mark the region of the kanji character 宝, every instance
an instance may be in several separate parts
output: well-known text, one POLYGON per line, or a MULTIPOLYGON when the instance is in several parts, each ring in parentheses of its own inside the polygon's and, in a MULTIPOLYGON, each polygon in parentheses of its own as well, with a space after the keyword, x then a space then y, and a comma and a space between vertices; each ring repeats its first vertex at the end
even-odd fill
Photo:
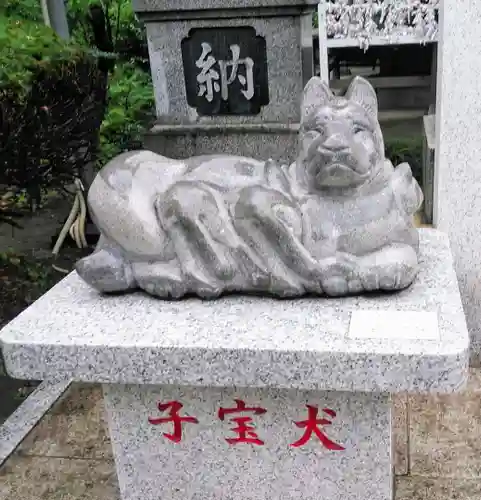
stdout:
MULTIPOLYGON (((234 438, 226 438, 226 440, 229 444, 248 443, 259 445, 263 445, 265 443, 257 436, 254 425, 249 425, 252 421, 251 417, 246 416, 242 417, 230 418, 231 421, 236 423, 237 427, 232 428, 232 431, 238 434, 238 436, 234 438)), ((245 403, 241 400, 235 399, 237 407, 228 409, 220 408, 218 412, 218 416, 220 420, 224 421, 226 415, 231 414, 248 412, 252 412, 256 415, 260 415, 266 413, 265 409, 258 407, 246 407, 245 403)))
POLYGON ((170 410, 168 417, 163 417, 157 418, 149 417, 148 419, 151 424, 156 425, 172 422, 173 426, 173 433, 162 433, 166 438, 176 443, 180 442, 182 438, 182 422, 194 423, 198 423, 198 420, 194 417, 183 417, 179 415, 179 413, 183 406, 180 402, 174 401, 164 403, 158 403, 157 408, 162 412, 170 410))
MULTIPOLYGON (((304 435, 297 441, 290 445, 294 447, 300 447, 307 443, 313 434, 318 438, 325 448, 335 451, 340 451, 345 449, 345 448, 329 439, 325 433, 321 430, 320 426, 325 426, 333 424, 330 420, 323 418, 318 419, 318 408, 310 405, 306 405, 308 409, 308 419, 304 421, 295 422, 296 426, 305 429, 304 435)), ((333 419, 336 415, 336 412, 325 407, 322 411, 333 419)))

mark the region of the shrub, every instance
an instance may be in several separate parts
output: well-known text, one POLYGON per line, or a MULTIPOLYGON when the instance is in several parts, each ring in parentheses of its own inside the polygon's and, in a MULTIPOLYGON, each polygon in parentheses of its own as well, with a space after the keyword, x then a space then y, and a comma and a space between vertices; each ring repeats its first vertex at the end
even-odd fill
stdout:
POLYGON ((422 170, 423 152, 422 137, 417 138, 400 138, 386 139, 385 146, 386 157, 391 160, 394 166, 396 166, 406 161, 411 167, 413 175, 420 184, 422 183, 422 170))
POLYGON ((3 223, 9 224, 10 226, 19 228, 21 227, 17 220, 18 218, 22 217, 22 213, 17 210, 15 204, 15 198, 14 194, 10 191, 2 192, 0 190, 0 225, 3 223))
POLYGON ((142 148, 142 134, 146 126, 154 117, 154 106, 153 87, 150 75, 146 73, 132 63, 118 63, 110 78, 108 96, 108 109, 101 127, 100 144, 100 162, 104 164, 116 155, 127 150, 142 148))
POLYGON ((4 16, 6 18, 11 18, 24 19, 38 22, 42 22, 43 18, 42 11, 41 2, 37 0, 0 0, 0 16, 4 16))
POLYGON ((83 166, 95 156, 98 132, 104 114, 106 101, 106 77, 98 68, 97 60, 84 49, 73 43, 67 43, 56 36, 50 28, 39 23, 17 20, 0 20, 0 129, 0 185, 7 186, 13 192, 26 191, 30 197, 39 202, 42 190, 62 188, 82 173, 83 166))
POLYGON ((131 0, 82 0, 68 0, 68 12, 69 24, 72 35, 79 42, 106 52, 115 53, 118 59, 132 62, 149 72, 149 60, 147 40, 144 28, 138 20, 133 10, 131 0))

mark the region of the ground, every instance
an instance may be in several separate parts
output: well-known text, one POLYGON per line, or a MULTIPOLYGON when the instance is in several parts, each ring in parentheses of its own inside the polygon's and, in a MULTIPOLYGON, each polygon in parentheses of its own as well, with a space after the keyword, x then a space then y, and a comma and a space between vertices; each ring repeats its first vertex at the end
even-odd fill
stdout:
MULTIPOLYGON (((56 271, 52 266, 54 260, 51 253, 53 239, 57 236, 70 210, 71 200, 58 196, 50 196, 45 205, 32 215, 27 209, 23 209, 24 216, 18 219, 21 229, 13 228, 7 224, 0 225, 0 327, 19 313, 57 282, 64 277, 65 273, 56 271)), ((73 246, 70 241, 66 241, 59 258, 54 262, 61 268, 71 270, 74 262, 81 256, 92 250, 79 250, 73 246)))

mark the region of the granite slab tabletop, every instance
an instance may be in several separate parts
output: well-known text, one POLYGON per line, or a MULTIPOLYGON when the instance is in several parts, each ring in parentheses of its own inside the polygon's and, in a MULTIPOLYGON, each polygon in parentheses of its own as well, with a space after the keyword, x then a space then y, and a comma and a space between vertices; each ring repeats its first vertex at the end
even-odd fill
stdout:
POLYGON ((412 286, 403 292, 334 299, 314 297, 288 300, 233 295, 211 301, 203 301, 195 298, 178 301, 163 301, 139 292, 118 296, 102 296, 88 286, 73 272, 7 325, 0 333, 0 341, 8 373, 15 378, 40 380, 55 376, 69 377, 73 380, 122 384, 151 384, 226 387, 270 387, 315 390, 382 392, 449 392, 461 389, 467 378, 469 339, 448 239, 445 234, 433 229, 421 229, 420 234, 420 272, 412 286))

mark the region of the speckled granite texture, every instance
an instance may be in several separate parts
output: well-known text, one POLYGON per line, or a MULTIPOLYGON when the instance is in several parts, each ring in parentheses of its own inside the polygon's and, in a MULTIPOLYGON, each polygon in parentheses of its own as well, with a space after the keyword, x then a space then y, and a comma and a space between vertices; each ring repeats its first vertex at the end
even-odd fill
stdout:
POLYGON ((273 8, 291 7, 292 6, 301 8, 302 6, 316 5, 319 0, 262 0, 262 3, 258 0, 204 0, 200 3, 199 0, 133 0, 133 6, 135 11, 142 12, 150 12, 155 11, 159 12, 166 11, 194 11, 215 9, 219 9, 228 10, 226 9, 238 10, 248 8, 258 8, 260 4, 264 7, 273 8))
MULTIPOLYGON (((196 109, 190 107, 187 102, 181 45, 182 40, 187 37, 192 28, 212 28, 212 20, 182 21, 155 23, 147 23, 146 27, 157 116, 162 118, 166 124, 187 123, 218 124, 243 124, 296 123, 300 122, 300 109, 303 87, 310 75, 303 75, 307 80, 303 81, 301 58, 299 56, 301 50, 300 39, 300 19, 293 17, 248 19, 221 19, 216 22, 216 28, 246 27, 246 25, 255 29, 257 35, 265 38, 267 47, 269 91, 269 104, 263 107, 258 115, 236 116, 198 116, 196 109)), ((225 152, 224 145, 220 151, 225 152)))
POLYGON ((211 154, 212 151, 228 151, 233 155, 257 158, 270 158, 275 161, 290 164, 295 160, 298 154, 298 125, 271 124, 266 127, 262 125, 252 127, 245 124, 231 127, 221 123, 213 129, 204 124, 192 126, 162 126, 157 124, 145 134, 143 144, 145 149, 171 158, 182 159, 198 155, 211 154), (278 145, 282 143, 282 148, 278 145))
POLYGON ((46 413, 62 395, 70 385, 70 380, 55 381, 53 380, 48 380, 41 383, 28 397, 6 421, 0 428, 0 466, 10 456, 46 413))
POLYGON ((481 39, 478 20, 481 16, 481 3, 473 0, 444 0, 443 5, 443 15, 440 19, 441 34, 438 51, 439 55, 437 85, 436 128, 436 156, 434 198, 434 225, 449 234, 468 326, 471 336, 472 363, 479 367, 481 360, 481 270, 480 259, 481 237, 481 148, 478 131, 481 126, 481 115, 479 83, 481 72, 481 39), (458 61, 463 61, 462 67, 458 69, 458 61))
POLYGON ((316 77, 308 81, 303 94, 299 157, 289 166, 274 162, 226 155, 208 155, 179 161, 146 151, 126 152, 114 158, 101 169, 91 184, 87 200, 91 216, 102 236, 93 253, 77 262, 75 269, 81 278, 99 292, 112 293, 141 289, 155 296, 167 299, 180 298, 193 294, 201 298, 216 298, 225 293, 240 292, 293 298, 309 294, 333 296, 358 295, 363 292, 403 290, 410 285, 418 272, 419 235, 412 218, 422 205, 422 192, 407 162, 394 167, 385 157, 384 143, 377 115, 377 98, 372 84, 360 77, 354 78, 343 97, 334 96, 324 81, 316 77))
POLYGON ((450 392, 461 388, 467 376, 468 336, 447 237, 440 232, 425 229, 420 231, 420 273, 411 287, 401 293, 330 300, 315 298, 279 301, 274 299, 234 296, 209 302, 194 299, 178 302, 159 301, 139 293, 126 296, 102 297, 72 273, 3 329, 0 338, 8 374, 18 378, 41 379, 59 375, 77 380, 110 383, 293 388, 307 390, 450 392), (379 325, 361 325, 360 329, 350 328, 351 312, 365 310, 381 310, 387 326, 386 313, 394 312, 390 326, 384 337, 379 332, 379 325), (423 340, 411 333, 417 329, 415 311, 437 313, 439 336, 432 336, 433 321, 423 316, 423 340), (364 329, 374 329, 374 338, 365 338, 364 329), (399 311, 409 312, 401 322, 399 311))
POLYGON ((173 388, 105 385, 104 392, 122 500, 157 500, 161 498, 172 500, 222 500, 229 498, 276 500, 392 500, 391 440, 390 431, 390 405, 388 395, 292 391, 173 388), (183 422, 181 442, 174 442, 163 435, 173 433, 172 421, 153 425, 148 419, 169 417, 169 411, 159 412, 157 404, 175 401, 183 404, 178 415, 193 418, 199 422, 183 422), (308 415, 307 404, 319 409, 317 419, 326 419, 318 428, 328 440, 323 444, 314 433, 305 444, 297 445, 307 429, 295 423, 305 421, 308 415), (239 424, 238 417, 252 417, 250 439, 258 439, 257 444, 225 441, 239 436, 231 430, 239 424), (219 408, 237 408, 235 399, 242 401, 248 407, 258 407, 266 412, 225 413, 224 420, 219 419, 219 408))
POLYGON ((140 19, 145 22, 157 115, 162 131, 154 127, 147 138, 146 146, 160 154, 181 158, 208 153, 238 154, 260 158, 271 158, 289 163, 296 157, 297 139, 295 130, 291 130, 299 125, 300 116, 299 109, 303 86, 313 74, 312 15, 315 9, 316 0, 276 0, 262 1, 256 0, 230 1, 212 0, 200 2, 191 0, 183 2, 174 1, 140 0, 132 4, 140 19), (267 60, 269 103, 263 107, 257 115, 202 116, 187 103, 183 61, 181 48, 182 42, 193 28, 223 28, 253 27, 257 35, 265 39, 267 60), (263 127, 267 133, 249 128, 253 126, 263 127), (180 126, 184 127, 181 137, 176 134, 180 126), (195 131, 188 125, 196 125, 195 131))

